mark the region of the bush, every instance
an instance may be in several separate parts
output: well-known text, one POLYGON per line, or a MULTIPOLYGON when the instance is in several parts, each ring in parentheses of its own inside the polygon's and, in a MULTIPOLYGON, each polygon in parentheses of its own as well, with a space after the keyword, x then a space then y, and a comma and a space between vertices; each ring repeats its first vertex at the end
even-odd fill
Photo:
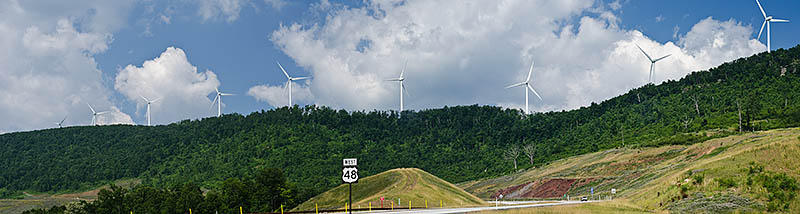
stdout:
POLYGON ((732 178, 716 178, 715 180, 719 185, 720 187, 727 188, 737 187, 737 182, 732 178))
POLYGON ((696 174, 698 175, 693 176, 694 184, 697 185, 702 185, 704 180, 704 175, 700 174, 696 174))
POLYGON ((791 201, 795 198, 798 187, 797 181, 793 178, 782 173, 778 174, 772 175, 764 175, 760 176, 762 183, 763 187, 768 191, 768 198, 767 209, 770 211, 779 211, 788 209, 791 201))

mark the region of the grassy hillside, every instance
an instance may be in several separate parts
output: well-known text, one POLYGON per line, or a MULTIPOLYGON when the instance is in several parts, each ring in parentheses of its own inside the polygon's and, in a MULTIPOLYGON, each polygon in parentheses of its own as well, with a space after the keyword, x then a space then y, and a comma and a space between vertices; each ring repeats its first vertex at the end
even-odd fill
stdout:
POLYGON ((800 128, 790 128, 741 134, 715 139, 692 145, 674 145, 658 147, 631 148, 627 147, 582 155, 553 162, 545 166, 506 176, 461 183, 460 187, 483 198, 487 198, 499 193, 519 198, 551 180, 574 180, 574 182, 560 184, 567 189, 564 193, 573 197, 589 195, 589 188, 594 187, 596 196, 608 196, 612 187, 619 191, 614 196, 648 210, 693 211, 718 212, 731 209, 740 210, 780 211, 793 212, 800 210, 800 197, 795 197, 800 191, 797 187, 800 176, 800 145, 800 128))
MULTIPOLYGON (((394 207, 398 207, 398 199, 401 200, 399 206, 408 207, 409 200, 412 206, 424 206, 427 199, 429 207, 437 207, 441 205, 446 207, 461 206, 471 206, 484 204, 482 200, 443 180, 422 170, 414 168, 401 168, 387 171, 361 179, 358 184, 353 184, 353 207, 359 207, 367 208, 370 202, 373 207, 380 207, 380 198, 384 197, 384 207, 390 207, 393 202, 394 207)), ((341 209, 348 200, 349 186, 345 184, 339 186, 312 198, 298 206, 295 210, 314 210, 315 204, 322 209, 341 209)))
MULTIPOLYGON (((524 153, 514 158, 522 170, 568 157, 627 146, 688 145, 737 132, 799 126, 800 120, 800 47, 736 59, 706 71, 694 72, 679 80, 646 85, 605 101, 570 111, 549 112, 524 115, 520 111, 493 106, 459 106, 398 113, 391 111, 351 112, 316 106, 282 108, 252 113, 246 116, 235 114, 152 127, 126 126, 72 127, 6 134, 0 135, 0 159, 8 164, 0 164, 0 197, 16 197, 23 192, 55 192, 87 190, 112 181, 125 178, 140 178, 144 184, 167 188, 192 183, 208 189, 219 189, 225 179, 250 176, 257 168, 280 168, 299 189, 301 199, 306 199, 340 184, 339 177, 342 157, 355 157, 360 159, 360 172, 364 177, 395 168, 412 167, 423 169, 453 183, 503 175, 516 171, 506 153, 524 146, 532 147, 532 161, 524 153)), ((543 186, 537 194, 557 194, 564 190, 543 186)), ((593 180, 561 180, 552 183, 585 183, 593 180)))

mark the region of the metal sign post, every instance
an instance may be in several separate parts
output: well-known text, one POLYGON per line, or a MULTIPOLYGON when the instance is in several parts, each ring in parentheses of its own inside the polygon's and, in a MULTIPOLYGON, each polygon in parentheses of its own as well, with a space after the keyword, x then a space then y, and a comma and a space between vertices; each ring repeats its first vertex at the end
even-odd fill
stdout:
POLYGON ((348 209, 351 214, 352 212, 352 183, 357 183, 359 178, 358 174, 357 165, 357 159, 353 158, 343 159, 343 171, 342 169, 343 174, 342 178, 343 182, 348 184, 349 188, 349 198, 348 209))

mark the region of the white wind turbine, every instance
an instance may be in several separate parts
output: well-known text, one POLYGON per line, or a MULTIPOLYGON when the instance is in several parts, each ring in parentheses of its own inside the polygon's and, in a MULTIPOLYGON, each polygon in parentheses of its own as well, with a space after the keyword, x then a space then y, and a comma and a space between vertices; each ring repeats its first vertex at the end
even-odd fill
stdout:
POLYGON ((216 94, 215 98, 212 102, 210 108, 213 108, 214 101, 218 103, 218 113, 217 117, 221 116, 221 112, 222 96, 231 96, 235 94, 225 93, 221 92, 215 87, 216 94))
POLYGON ((57 124, 59 128, 62 128, 62 126, 64 122, 69 115, 69 113, 59 122, 55 122, 56 126, 57 124))
POLYGON ((635 44, 640 50, 648 59, 651 62, 649 74, 649 82, 652 83, 653 81, 653 76, 655 72, 655 63, 661 60, 670 56, 672 55, 670 54, 666 55, 656 59, 652 59, 638 44, 635 44))
POLYGON ((400 76, 397 78, 388 79, 385 81, 395 81, 399 82, 400 88, 400 106, 399 111, 402 112, 403 112, 404 108, 403 96, 403 92, 410 95, 404 85, 404 73, 407 63, 407 61, 406 61, 401 72, 400 76))
POLYGON ((103 114, 108 113, 108 111, 99 112, 95 111, 91 105, 87 103, 87 104, 92 112, 92 125, 96 125, 97 117, 98 115, 102 115, 103 114))
POLYGON ((310 77, 291 77, 285 70, 280 63, 276 61, 276 62, 280 68, 287 78, 287 80, 286 84, 288 88, 288 104, 287 106, 291 107, 292 105, 292 81, 303 80, 303 79, 307 79, 310 77))
POLYGON ((540 100, 541 101, 542 99, 540 95, 532 88, 530 84, 530 80, 534 63, 532 62, 529 72, 529 73, 525 81, 520 83, 514 84, 506 87, 506 89, 507 89, 519 86, 525 85, 525 103, 526 105, 525 110, 526 114, 530 113, 528 109, 528 99, 529 101, 528 94, 528 90, 532 91, 540 100))
POLYGON ((768 54, 771 50, 770 31, 770 22, 789 22, 789 20, 779 19, 774 18, 771 16, 769 16, 768 17, 760 4, 761 3, 757 0, 756 1, 763 16, 765 20, 764 21, 759 32, 758 38, 760 41, 760 37, 764 29, 764 25, 766 25, 767 31, 767 50, 768 54))
MULTIPOLYGON (((151 116, 150 105, 155 102, 159 101, 161 98, 156 99, 154 100, 150 100, 145 97, 141 95, 139 96, 146 101, 147 107, 146 115, 147 117, 147 125, 150 126, 151 124, 151 116)), ((213 106, 213 103, 212 104, 213 106)))

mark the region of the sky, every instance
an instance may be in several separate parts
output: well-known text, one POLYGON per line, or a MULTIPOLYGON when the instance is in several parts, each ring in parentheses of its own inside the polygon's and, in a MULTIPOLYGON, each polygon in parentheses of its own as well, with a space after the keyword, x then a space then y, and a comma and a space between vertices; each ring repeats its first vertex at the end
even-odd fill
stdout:
MULTIPOLYGON (((235 95, 222 97, 222 112, 244 114, 286 106, 288 102, 285 76, 278 66, 278 61, 292 77, 310 77, 292 84, 293 104, 326 106, 353 111, 394 110, 399 109, 399 85, 385 80, 398 77, 405 64, 405 109, 417 110, 475 104, 521 109, 525 106, 525 89, 504 87, 525 80, 533 62, 531 85, 541 96, 541 100, 530 94, 530 110, 534 112, 569 110, 600 102, 648 83, 650 63, 636 45, 655 58, 672 54, 656 64, 654 83, 679 79, 693 71, 704 70, 734 59, 766 51, 766 33, 756 40, 763 18, 755 1, 745 0, 717 1, 541 0, 462 1, 396 0, 335 1, 239 0, 122 0, 118 1, 96 0, 54 1, 32 0, 0 0, 0 80, 0 133, 55 128, 64 117, 63 127, 91 125, 92 113, 87 104, 105 113, 97 116, 97 124, 147 124, 145 97, 151 100, 152 124, 160 124, 216 116, 215 89, 235 95)), ((761 4, 768 15, 793 21, 771 24, 772 50, 797 46, 799 0, 762 0, 761 4)))

